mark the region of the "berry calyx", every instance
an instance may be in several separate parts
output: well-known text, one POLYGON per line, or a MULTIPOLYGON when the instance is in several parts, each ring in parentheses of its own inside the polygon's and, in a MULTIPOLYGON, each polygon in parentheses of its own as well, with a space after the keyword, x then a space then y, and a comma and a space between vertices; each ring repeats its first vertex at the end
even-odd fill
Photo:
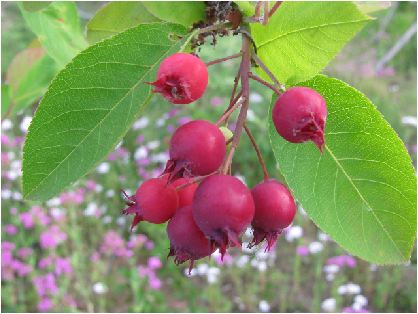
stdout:
POLYGON ((327 114, 326 102, 322 96, 314 90, 306 87, 294 87, 289 89, 281 95, 279 97, 274 106, 272 113, 273 122, 278 133, 286 140, 293 143, 299 143, 311 140, 322 152, 324 141, 324 130, 327 114))
POLYGON ((281 183, 273 179, 269 179, 256 185, 251 191, 255 206, 255 213, 252 221, 253 233, 254 237, 250 246, 257 245, 265 239, 267 240, 267 246, 266 251, 270 250, 275 245, 278 236, 282 231, 285 228, 290 225, 294 218, 296 211, 296 205, 290 191, 281 183))
POLYGON ((195 260, 211 255, 214 251, 209 241, 198 227, 193 219, 192 212, 192 206, 186 206, 178 209, 175 214, 168 223, 167 228, 167 234, 170 241, 170 250, 168 256, 175 256, 174 261, 177 265, 189 260, 189 275, 195 260))
POLYGON ((162 61, 157 72, 157 80, 151 83, 155 88, 152 92, 159 93, 169 101, 174 104, 188 104, 200 98, 204 93, 208 83, 208 71, 205 63, 197 57, 191 54, 185 53, 177 53, 168 57, 162 61))
POLYGON ((135 214, 131 227, 131 231, 140 221, 145 221, 156 224, 160 224, 166 222, 174 215, 176 210, 178 207, 178 196, 174 187, 170 185, 167 185, 167 180, 164 178, 154 178, 146 181, 139 187, 134 195, 124 199, 128 207, 121 212, 126 215, 135 214))
POLYGON ((186 206, 188 206, 192 204, 193 197, 196 190, 198 186, 198 183, 192 183, 193 178, 180 178, 176 180, 171 184, 176 190, 178 195, 179 201, 179 208, 186 206), (177 188, 182 186, 186 186, 178 190, 177 188))
POLYGON ((167 163, 164 173, 170 173, 170 179, 181 177, 189 177, 199 175, 207 175, 212 173, 219 168, 225 156, 226 147, 225 143, 225 139, 222 133, 216 125, 204 120, 194 120, 183 125, 175 131, 170 141, 169 150, 170 159, 167 163))
POLYGON ((227 246, 234 246, 241 247, 240 235, 251 222, 254 215, 254 202, 250 190, 239 180, 233 176, 223 175, 212 175, 202 181, 195 193, 193 201, 193 217, 197 225, 215 246, 219 248, 223 259, 227 246))

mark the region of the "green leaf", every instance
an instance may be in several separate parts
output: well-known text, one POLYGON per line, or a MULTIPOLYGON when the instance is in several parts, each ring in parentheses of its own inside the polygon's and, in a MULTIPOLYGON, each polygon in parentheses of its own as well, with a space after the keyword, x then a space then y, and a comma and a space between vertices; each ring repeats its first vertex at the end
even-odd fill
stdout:
POLYGON ((87 38, 90 43, 94 43, 103 39, 110 37, 127 29, 144 23, 156 22, 159 20, 147 11, 142 2, 130 1, 128 2, 122 1, 120 2, 113 2, 109 3, 100 9, 92 19, 87 23, 87 38))
POLYGON ((6 84, 2 84, 1 87, 1 117, 3 118, 4 116, 7 112, 11 103, 11 90, 10 86, 6 84))
POLYGON ((248 1, 234 1, 234 2, 238 7, 244 16, 250 16, 254 15, 255 11, 255 7, 248 1))
POLYGON ((154 80, 159 63, 167 56, 178 51, 185 39, 179 40, 179 36, 185 36, 186 29, 179 25, 164 23, 151 23, 138 26, 94 45, 79 54, 54 79, 42 100, 30 126, 23 152, 23 196, 28 199, 45 200, 59 193, 64 188, 86 174, 117 145, 149 100, 151 87, 146 83, 154 80))
POLYGON ((48 55, 55 60, 59 67, 64 67, 76 54, 88 45, 84 38, 81 30, 76 6, 74 2, 61 2, 57 1, 42 10, 34 12, 29 12, 23 9, 22 4, 20 4, 21 12, 26 22, 31 29, 37 36, 48 55))
POLYGON ((40 97, 44 94, 50 82, 56 73, 57 69, 55 62, 48 56, 44 52, 42 48, 38 47, 39 48, 29 48, 17 54, 10 64, 7 73, 7 81, 10 85, 13 105, 13 109, 12 113, 15 113, 22 109, 23 109, 32 104, 40 97))
MULTIPOLYGON (((292 84, 309 79, 320 72, 335 56, 340 50, 371 18, 361 12, 356 5, 350 2, 341 2, 337 1, 331 2, 297 2, 285 1, 270 19, 266 26, 255 23, 251 24, 251 33, 258 49, 258 56, 276 77, 282 83, 292 84)), ((260 75, 267 79, 266 75, 260 71, 260 75)))
POLYGON ((26 11, 33 12, 41 10, 47 7, 51 2, 52 1, 23 1, 22 3, 23 7, 26 11))
POLYGON ((365 96, 350 86, 339 80, 320 75, 300 85, 315 89, 325 98, 328 110, 325 134, 326 144, 322 155, 313 143, 294 144, 286 141, 278 135, 270 117, 269 120, 269 132, 271 144, 280 169, 286 179, 287 184, 310 217, 319 227, 350 253, 377 264, 391 264, 405 262, 409 260, 416 233, 416 178, 413 166, 404 144, 382 116, 365 96))
POLYGON ((203 1, 177 1, 173 2, 169 1, 147 1, 142 3, 150 13, 151 13, 156 17, 162 20, 183 25, 189 27, 194 23, 205 19, 205 5, 203 1))

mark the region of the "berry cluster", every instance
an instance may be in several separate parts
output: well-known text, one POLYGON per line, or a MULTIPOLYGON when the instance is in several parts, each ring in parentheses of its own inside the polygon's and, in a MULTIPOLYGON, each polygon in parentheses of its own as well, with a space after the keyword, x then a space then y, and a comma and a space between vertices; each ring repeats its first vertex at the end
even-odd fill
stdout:
MULTIPOLYGON (((141 221, 157 224, 167 223, 167 234, 170 241, 169 256, 174 256, 177 264, 190 261, 190 270, 195 260, 209 256, 218 248, 223 256, 229 247, 241 247, 240 236, 250 224, 253 230, 253 239, 249 246, 257 245, 266 239, 268 251, 272 248, 282 230, 291 224, 296 212, 295 202, 289 190, 282 183, 269 178, 261 157, 256 147, 264 173, 264 180, 251 190, 234 176, 228 175, 229 171, 227 145, 230 140, 218 125, 226 120, 239 103, 232 101, 226 112, 215 124, 204 120, 191 121, 180 127, 174 132, 169 145, 169 158, 162 176, 144 181, 133 196, 123 195, 128 206, 122 213, 134 215, 131 229, 141 221)), ((289 142, 296 143, 312 140, 322 152, 324 142, 324 126, 327 112, 324 99, 314 90, 304 87, 294 87, 280 94, 273 108, 272 117, 278 133, 289 142)), ((160 94, 173 104, 186 104, 194 101, 202 96, 208 83, 208 71, 205 63, 192 54, 178 53, 164 59, 157 73, 157 80, 151 84, 155 87, 153 91, 160 94)), ((233 133, 232 140, 237 135, 233 133)))

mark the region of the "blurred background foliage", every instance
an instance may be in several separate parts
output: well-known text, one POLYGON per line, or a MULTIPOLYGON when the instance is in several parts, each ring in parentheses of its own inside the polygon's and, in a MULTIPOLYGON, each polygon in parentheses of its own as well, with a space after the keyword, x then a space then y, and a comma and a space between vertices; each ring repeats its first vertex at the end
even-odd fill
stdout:
MULTIPOLYGON (((2 311, 9 312, 45 311, 87 312, 172 312, 260 312, 416 312, 416 247, 409 265, 389 266, 376 266, 350 256, 317 228, 300 207, 294 223, 282 236, 273 254, 263 254, 264 248, 232 250, 222 263, 218 255, 198 262, 190 277, 185 274, 186 264, 178 267, 170 260, 166 260, 169 244, 165 234, 165 226, 142 224, 129 234, 130 219, 120 216, 120 211, 124 206, 119 194, 120 188, 132 193, 144 179, 160 174, 167 158, 167 143, 175 128, 191 119, 201 118, 214 121, 221 115, 228 102, 234 77, 239 67, 236 59, 209 68, 210 82, 205 96, 190 106, 173 107, 158 96, 153 98, 143 117, 138 119, 119 146, 89 175, 59 196, 43 204, 22 201, 20 184, 21 150, 27 128, 39 102, 38 98, 27 108, 2 120, 2 311)), ((407 146, 416 167, 416 53, 416 35, 379 71, 375 70, 377 64, 416 20, 416 2, 392 3, 391 7, 371 13, 376 19, 367 25, 328 66, 325 73, 349 83, 369 97, 397 132, 407 146), (385 20, 389 20, 386 27, 382 28, 385 20)), ((16 2, 2 2, 2 64, 2 100, 7 96, 3 88, 8 81, 7 72, 16 56, 28 47, 39 47, 35 36, 26 24, 16 2)), ((271 91, 251 81, 251 109, 248 115, 248 121, 263 154, 271 176, 280 178, 267 136, 267 114, 271 91)), ((251 187, 262 179, 262 173, 248 138, 244 136, 234 159, 233 173, 241 178, 251 187)), ((216 46, 206 43, 198 54, 203 60, 208 61, 238 52, 241 44, 238 35, 218 38, 216 46)), ((76 2, 82 30, 104 2, 76 2)), ((250 240, 247 233, 243 240, 250 240)))

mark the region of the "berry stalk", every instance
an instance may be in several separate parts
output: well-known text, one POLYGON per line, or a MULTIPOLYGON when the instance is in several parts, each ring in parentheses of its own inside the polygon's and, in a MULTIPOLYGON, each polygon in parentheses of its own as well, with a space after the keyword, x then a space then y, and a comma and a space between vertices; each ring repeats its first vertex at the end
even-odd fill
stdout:
POLYGON ((246 124, 244 124, 244 128, 255 150, 263 172, 264 178, 265 181, 269 179, 269 176, 266 167, 265 163, 262 156, 259 148, 254 137, 253 136, 250 130, 246 124))
POLYGON ((240 67, 240 72, 242 92, 242 104, 240 112, 237 121, 230 150, 225 160, 222 172, 226 174, 232 162, 233 157, 241 136, 246 118, 249 105, 249 76, 250 68, 251 52, 250 48, 251 46, 251 42, 249 38, 244 34, 242 36, 242 59, 240 67))
POLYGON ((207 63, 206 62, 206 66, 210 66, 216 64, 229 60, 237 58, 242 56, 242 53, 240 52, 238 53, 237 53, 227 57, 221 58, 211 61, 207 63))
POLYGON ((235 103, 215 122, 215 125, 219 126, 221 124, 243 103, 243 101, 236 102, 235 100, 235 103))
POLYGON ((281 5, 283 1, 276 1, 276 2, 271 9, 269 13, 269 17, 271 17, 280 6, 281 5))
POLYGON ((281 93, 275 86, 262 79, 256 75, 251 72, 250 71, 249 76, 250 78, 258 82, 274 91, 276 94, 280 95, 281 93))

